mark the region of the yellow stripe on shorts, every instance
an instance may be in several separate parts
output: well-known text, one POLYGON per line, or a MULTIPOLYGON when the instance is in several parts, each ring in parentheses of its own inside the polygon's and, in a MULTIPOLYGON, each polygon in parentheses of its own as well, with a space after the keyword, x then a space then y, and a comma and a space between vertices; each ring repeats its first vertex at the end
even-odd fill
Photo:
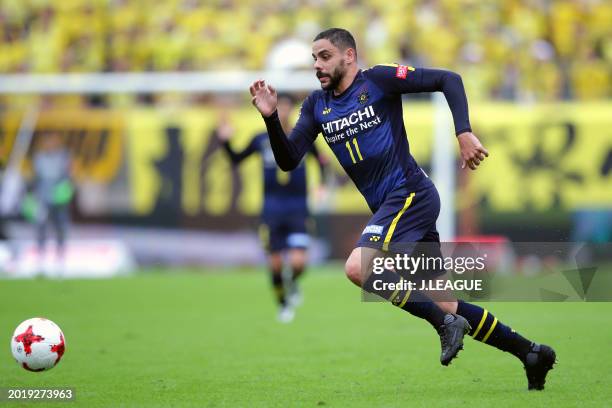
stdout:
POLYGON ((388 251, 389 244, 395 229, 400 218, 403 214, 409 207, 415 195, 414 191, 408 196, 402 209, 398 213, 395 217, 390 225, 384 240, 383 247, 383 251, 388 251))

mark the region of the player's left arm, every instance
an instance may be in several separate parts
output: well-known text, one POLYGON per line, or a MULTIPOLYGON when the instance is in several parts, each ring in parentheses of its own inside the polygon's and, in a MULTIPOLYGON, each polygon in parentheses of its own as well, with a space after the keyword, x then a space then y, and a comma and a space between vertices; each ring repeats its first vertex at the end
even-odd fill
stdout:
POLYGON ((462 157, 462 169, 467 165, 473 170, 488 156, 488 152, 482 145, 479 140, 472 132, 469 117, 467 97, 460 75, 454 72, 439 69, 417 68, 399 65, 391 66, 377 66, 367 71, 369 75, 385 92, 393 94, 432 92, 443 92, 447 101, 452 114, 456 133, 462 157))

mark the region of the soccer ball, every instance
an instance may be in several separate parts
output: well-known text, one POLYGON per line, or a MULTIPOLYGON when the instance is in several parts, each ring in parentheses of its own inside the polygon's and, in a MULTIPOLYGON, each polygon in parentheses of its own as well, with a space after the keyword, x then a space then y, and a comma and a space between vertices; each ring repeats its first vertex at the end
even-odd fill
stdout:
POLYGON ((38 317, 26 320, 17 327, 11 339, 11 348, 12 354, 16 361, 26 370, 37 372, 47 370, 52 368, 59 362, 63 355, 65 350, 65 341, 64 336, 59 326, 50 320, 38 317))

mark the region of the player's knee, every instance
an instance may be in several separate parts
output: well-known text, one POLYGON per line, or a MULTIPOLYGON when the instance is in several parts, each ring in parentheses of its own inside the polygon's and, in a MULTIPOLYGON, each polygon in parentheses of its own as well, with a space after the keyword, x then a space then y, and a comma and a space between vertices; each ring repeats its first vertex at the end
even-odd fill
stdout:
POLYGON ((440 309, 441 309, 446 313, 453 313, 453 314, 457 312, 457 301, 447 301, 443 302, 440 301, 436 302, 436 303, 440 309))
POLYGON ((269 257, 269 267, 273 274, 278 274, 280 275, 282 271, 282 258, 280 254, 276 253, 272 253, 269 257))
POLYGON ((305 267, 307 258, 306 255, 305 251, 300 249, 301 250, 296 250, 292 251, 290 259, 290 261, 292 268, 298 268, 302 269, 305 267))
POLYGON ((350 256, 345 264, 345 272, 348 279, 356 285, 361 286, 362 282, 362 277, 361 264, 360 259, 350 256))

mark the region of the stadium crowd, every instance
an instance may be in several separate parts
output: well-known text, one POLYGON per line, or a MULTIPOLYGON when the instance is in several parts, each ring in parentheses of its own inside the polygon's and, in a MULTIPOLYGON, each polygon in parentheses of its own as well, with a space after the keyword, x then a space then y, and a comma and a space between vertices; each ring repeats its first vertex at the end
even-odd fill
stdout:
POLYGON ((527 101, 606 98, 612 95, 612 2, 605 0, 495 0, 484 2, 473 0, 411 0, 399 1, 377 0, 343 0, 331 2, 320 0, 169 0, 161 2, 145 0, 0 0, 0 73, 114 72, 243 69, 264 69, 273 46, 292 38, 309 46, 313 36, 323 28, 334 26, 345 27, 354 33, 362 46, 359 50, 362 66, 383 62, 398 62, 421 66, 443 67, 461 72, 472 100, 490 98, 527 101))

